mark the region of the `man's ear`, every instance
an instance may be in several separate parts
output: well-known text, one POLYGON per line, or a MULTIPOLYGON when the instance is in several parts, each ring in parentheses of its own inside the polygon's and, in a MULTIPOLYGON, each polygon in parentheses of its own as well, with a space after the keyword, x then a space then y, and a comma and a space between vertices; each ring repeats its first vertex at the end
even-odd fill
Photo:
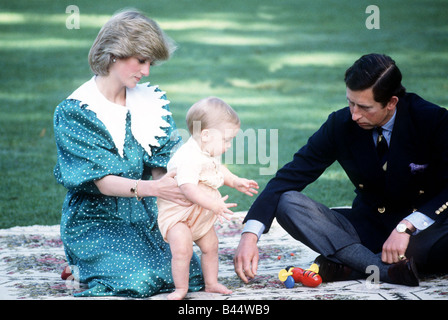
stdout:
POLYGON ((398 104, 399 98, 396 96, 392 96, 388 103, 387 102, 386 108, 387 108, 392 111, 393 110, 396 108, 397 102, 398 104))

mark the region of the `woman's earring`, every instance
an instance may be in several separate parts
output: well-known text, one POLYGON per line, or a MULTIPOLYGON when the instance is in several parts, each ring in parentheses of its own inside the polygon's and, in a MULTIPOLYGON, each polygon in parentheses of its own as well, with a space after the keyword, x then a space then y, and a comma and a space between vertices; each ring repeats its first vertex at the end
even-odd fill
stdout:
POLYGON ((116 59, 114 57, 112 61, 115 63, 116 61, 116 59))

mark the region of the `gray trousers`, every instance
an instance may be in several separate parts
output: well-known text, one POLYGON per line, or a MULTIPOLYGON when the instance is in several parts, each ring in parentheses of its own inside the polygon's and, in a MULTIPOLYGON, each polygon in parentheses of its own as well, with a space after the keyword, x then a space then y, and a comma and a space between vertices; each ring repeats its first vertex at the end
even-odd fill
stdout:
MULTIPOLYGON (((340 261, 335 255, 340 250, 354 244, 362 245, 359 236, 350 222, 344 215, 321 204, 296 191, 288 191, 281 196, 276 213, 276 218, 280 225, 294 238, 315 251, 335 262, 352 266, 359 265, 360 261, 354 261, 350 263, 340 261)), ((448 218, 444 222, 436 223, 427 229, 412 237, 406 252, 407 257, 413 257, 419 270, 425 272, 448 272, 448 218)), ((380 260, 381 253, 373 254, 380 260)))
POLYGON ((352 244, 359 244, 360 240, 356 231, 352 225, 342 214, 319 203, 296 191, 290 191, 283 194, 280 199, 277 209, 276 218, 279 223, 292 237, 301 242, 313 250, 329 258, 337 251, 352 244))

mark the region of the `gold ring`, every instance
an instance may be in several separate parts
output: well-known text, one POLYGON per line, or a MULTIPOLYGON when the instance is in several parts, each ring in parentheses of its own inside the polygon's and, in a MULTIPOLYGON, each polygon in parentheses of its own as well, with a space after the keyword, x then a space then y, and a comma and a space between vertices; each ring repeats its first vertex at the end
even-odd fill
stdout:
POLYGON ((404 260, 406 257, 404 255, 400 255, 398 256, 399 260, 404 260))

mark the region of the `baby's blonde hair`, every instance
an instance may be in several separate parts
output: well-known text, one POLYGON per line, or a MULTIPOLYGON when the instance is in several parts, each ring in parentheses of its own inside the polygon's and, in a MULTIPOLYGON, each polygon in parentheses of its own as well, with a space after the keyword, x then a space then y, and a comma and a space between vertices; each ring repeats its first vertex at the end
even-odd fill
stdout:
POLYGON ((186 117, 186 121, 190 134, 194 135, 205 129, 209 129, 213 128, 219 124, 225 122, 232 123, 239 126, 240 124, 240 120, 233 108, 221 99, 216 97, 207 97, 193 104, 187 113, 186 117))

